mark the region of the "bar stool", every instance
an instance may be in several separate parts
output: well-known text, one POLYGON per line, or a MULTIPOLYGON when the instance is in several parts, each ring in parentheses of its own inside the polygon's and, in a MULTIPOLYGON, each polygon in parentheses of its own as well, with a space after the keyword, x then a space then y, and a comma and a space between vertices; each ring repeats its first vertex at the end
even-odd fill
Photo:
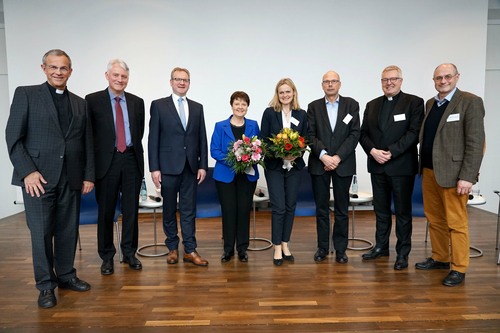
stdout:
MULTIPOLYGON (((486 204, 486 200, 483 196, 479 195, 469 195, 469 199, 467 203, 467 205, 481 205, 486 204)), ((471 258, 474 258, 483 256, 483 251, 479 248, 475 246, 470 245, 470 250, 477 252, 476 253, 472 253, 468 256, 471 258)))
POLYGON ((138 248, 137 253, 138 255, 148 257, 157 257, 167 255, 169 251, 163 252, 158 252, 157 248, 162 246, 166 247, 166 244, 157 242, 156 218, 156 209, 162 207, 162 201, 158 202, 153 200, 148 199, 145 201, 139 201, 139 207, 145 209, 152 209, 153 211, 154 239, 152 244, 144 245, 138 248), (155 253, 150 253, 140 252, 146 249, 151 247, 155 249, 155 253))
POLYGON ((252 247, 248 246, 248 250, 255 251, 259 251, 268 249, 272 247, 272 242, 268 239, 256 236, 256 204, 259 203, 268 201, 269 197, 267 189, 263 187, 257 187, 256 191, 253 196, 253 236, 249 238, 250 242, 263 242, 266 244, 260 247, 256 246, 252 247))
POLYGON ((358 192, 355 198, 356 194, 350 195, 350 205, 352 208, 351 234, 351 236, 347 241, 355 241, 364 243, 368 244, 367 246, 357 247, 347 245, 347 249, 354 250, 368 250, 373 248, 373 243, 366 239, 355 237, 355 207, 362 203, 367 203, 373 201, 373 195, 369 193, 363 192, 358 192))
MULTIPOLYGON (((496 242, 496 250, 500 249, 499 248, 499 235, 500 217, 500 191, 496 190, 494 192, 499 198, 499 204, 497 214, 497 223, 496 242)), ((497 265, 500 265, 500 250, 498 256, 497 261, 497 265)))

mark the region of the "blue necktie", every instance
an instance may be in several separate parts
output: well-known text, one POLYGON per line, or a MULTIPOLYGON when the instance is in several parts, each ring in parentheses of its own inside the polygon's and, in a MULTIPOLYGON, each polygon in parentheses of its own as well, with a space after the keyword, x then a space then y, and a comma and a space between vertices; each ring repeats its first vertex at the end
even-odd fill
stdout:
POLYGON ((184 128, 185 130, 186 128, 186 121, 185 112, 183 104, 183 98, 179 98, 178 101, 178 106, 180 119, 182 124, 184 128))

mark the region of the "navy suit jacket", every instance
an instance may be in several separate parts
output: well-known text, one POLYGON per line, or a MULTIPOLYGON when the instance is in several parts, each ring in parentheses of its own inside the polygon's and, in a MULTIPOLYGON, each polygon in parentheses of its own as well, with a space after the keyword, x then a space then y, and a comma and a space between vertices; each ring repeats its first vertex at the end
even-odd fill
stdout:
MULTIPOLYGON (((213 178, 218 181, 229 183, 233 181, 235 174, 230 165, 225 161, 227 156, 229 145, 236 140, 232 131, 230 121, 232 116, 227 119, 216 123, 214 131, 212 135, 210 147, 211 156, 216 160, 216 164, 214 168, 213 178)), ((249 137, 258 136, 260 133, 258 124, 256 121, 245 118, 245 136, 249 137)), ((257 165, 254 165, 255 175, 247 175, 248 180, 253 182, 258 180, 259 176, 257 165)))
MULTIPOLYGON (((93 93, 86 96, 88 112, 91 119, 94 138, 94 146, 96 169, 96 178, 100 179, 105 176, 111 164, 115 149, 116 137, 115 122, 113 116, 113 112, 108 87, 104 90, 93 93)), ((145 121, 145 113, 144 100, 132 94, 125 92, 125 99, 126 99, 131 137, 132 143, 142 177, 144 174, 144 163, 142 139, 143 138, 145 121)))
POLYGON ((390 176, 409 176, 418 173, 418 156, 417 147, 420 128, 422 122, 424 111, 423 99, 416 96, 400 92, 386 129, 381 130, 379 119, 385 97, 381 96, 367 103, 361 128, 360 143, 367 155, 368 172, 376 174, 384 173, 390 176), (372 148, 390 151, 392 155, 391 160, 384 164, 380 164, 369 154, 372 148))
MULTIPOLYGON (((269 139, 273 135, 277 135, 283 128, 282 112, 276 112, 273 107, 269 107, 264 111, 261 123, 261 130, 260 135, 267 144, 271 144, 269 139)), ((291 116, 298 121, 297 125, 291 123, 291 128, 296 131, 305 138, 307 138, 307 115, 305 111, 301 109, 297 110, 292 110, 291 116)), ((282 168, 283 164, 283 160, 280 158, 276 158, 268 155, 265 160, 266 169, 277 170, 282 168)), ((299 170, 304 169, 305 163, 302 157, 297 157, 293 166, 299 170)))
POLYGON ((203 106, 199 103, 186 98, 189 109, 189 114, 187 128, 183 128, 179 115, 173 101, 172 96, 152 101, 150 112, 149 138, 148 143, 149 171, 161 171, 162 174, 171 175, 180 175, 182 172, 187 161, 192 172, 196 175, 199 169, 208 170, 208 150, 203 106))
POLYGON ((40 85, 18 87, 15 91, 10 114, 6 128, 6 139, 10 158, 14 167, 12 184, 24 187, 24 177, 35 171, 39 171, 48 183, 42 186, 47 190, 56 188, 65 162, 69 185, 72 190, 81 190, 84 180, 94 182, 95 176, 91 124, 86 111, 86 104, 85 100, 68 91, 72 114, 72 119, 67 133, 63 133, 59 123, 58 114, 48 87, 48 82, 40 85))
POLYGON ((348 176, 353 176, 356 172, 356 164, 355 149, 358 143, 360 134, 359 103, 350 97, 339 96, 339 103, 338 114, 336 124, 334 129, 332 129, 330 123, 326 107, 325 97, 314 101, 309 104, 307 113, 308 117, 308 138, 311 151, 309 156, 308 169, 311 174, 316 175, 321 175, 325 173, 324 164, 320 161, 319 157, 322 150, 326 150, 329 156, 337 155, 342 159, 336 170, 338 175, 343 177, 348 176))

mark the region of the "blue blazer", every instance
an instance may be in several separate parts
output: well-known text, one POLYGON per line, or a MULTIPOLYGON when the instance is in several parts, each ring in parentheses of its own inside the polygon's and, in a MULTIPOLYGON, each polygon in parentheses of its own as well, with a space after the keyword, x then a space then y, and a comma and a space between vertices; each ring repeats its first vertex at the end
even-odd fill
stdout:
MULTIPOLYGON (((230 121, 232 116, 227 119, 216 123, 211 140, 210 149, 211 156, 217 161, 214 169, 213 178, 218 181, 229 183, 233 181, 235 174, 231 167, 225 160, 228 153, 228 146, 236 140, 232 131, 230 121)), ((250 137, 259 136, 260 132, 258 124, 256 121, 245 118, 245 136, 250 137)), ((255 175, 247 175, 248 180, 254 182, 258 180, 259 176, 257 165, 254 165, 255 175)))

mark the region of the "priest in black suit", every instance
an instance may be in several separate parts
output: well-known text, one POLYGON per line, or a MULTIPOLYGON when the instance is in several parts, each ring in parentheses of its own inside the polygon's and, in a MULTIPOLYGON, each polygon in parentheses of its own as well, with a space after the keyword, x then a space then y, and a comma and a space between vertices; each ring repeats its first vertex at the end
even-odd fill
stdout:
POLYGON ((138 214, 139 194, 144 172, 144 162, 142 140, 144 132, 145 110, 143 99, 125 91, 129 78, 129 67, 123 60, 114 59, 109 62, 105 76, 110 85, 105 89, 86 96, 87 104, 92 123, 95 152, 96 174, 96 197, 98 204, 98 252, 103 262, 101 266, 101 274, 106 275, 113 274, 114 270, 113 258, 116 253, 116 249, 113 243, 113 221, 116 205, 119 195, 121 195, 122 227, 121 248, 123 252, 123 260, 133 269, 138 270, 142 269, 142 265, 135 255, 138 247, 138 214))
POLYGON ((38 300, 39 308, 49 308, 55 306, 57 302, 54 292, 56 287, 85 292, 91 288, 89 284, 77 277, 74 262, 77 241, 81 194, 89 193, 94 188, 94 160, 90 122, 86 111, 85 100, 68 91, 66 84, 72 72, 71 59, 63 50, 54 49, 47 52, 43 57, 41 66, 48 80, 40 85, 18 87, 15 92, 6 129, 6 138, 9 156, 14 167, 12 185, 22 186, 27 224, 30 230, 34 271, 36 287, 40 292, 38 300))
POLYGON ((424 106, 422 98, 402 92, 401 88, 403 80, 401 68, 395 66, 389 66, 382 71, 381 80, 383 95, 367 103, 361 128, 360 143, 367 155, 368 171, 371 175, 374 209, 376 216, 376 243, 374 248, 361 256, 365 261, 389 255, 389 238, 392 228, 392 221, 391 198, 393 198, 396 218, 396 231, 397 241, 396 246, 397 258, 393 269, 400 270, 408 267, 408 258, 411 248, 412 222, 412 198, 415 176, 418 170, 418 157, 417 148, 419 132, 423 117, 424 106))
POLYGON ((310 103, 307 112, 309 145, 311 149, 308 166, 312 179, 312 183, 316 205, 316 213, 318 248, 314 256, 316 262, 324 261, 329 251, 330 235, 330 184, 333 184, 334 207, 335 219, 332 238, 336 254, 335 260, 339 263, 348 263, 348 258, 345 252, 347 248, 348 238, 348 225, 349 191, 353 176, 356 172, 356 164, 355 149, 358 143, 360 133, 359 104, 352 98, 339 95, 341 84, 339 74, 332 70, 323 75, 322 86, 325 93, 324 97, 310 103))

